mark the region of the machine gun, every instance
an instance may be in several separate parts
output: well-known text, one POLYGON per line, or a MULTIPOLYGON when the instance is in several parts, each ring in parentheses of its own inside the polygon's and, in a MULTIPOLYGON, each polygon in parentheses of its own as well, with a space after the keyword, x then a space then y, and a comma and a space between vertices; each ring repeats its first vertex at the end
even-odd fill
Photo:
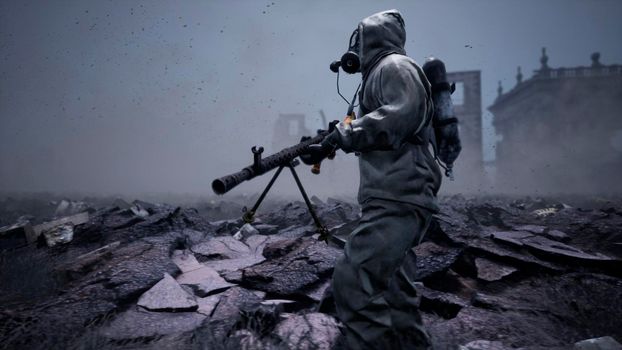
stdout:
MULTIPOLYGON (((214 180, 212 183, 212 188, 215 193, 219 195, 224 194, 243 182, 264 174, 273 169, 278 168, 266 187, 256 202, 250 210, 245 209, 243 220, 248 223, 253 222, 255 213, 281 172, 285 167, 289 168, 308 208, 320 235, 319 239, 327 242, 329 237, 327 228, 320 221, 294 168, 300 163, 296 158, 306 153, 307 147, 313 144, 321 143, 324 139, 334 129, 334 124, 330 125, 329 130, 318 130, 318 134, 314 137, 306 139, 295 145, 284 149, 268 157, 262 159, 263 147, 252 147, 251 149, 253 156, 253 164, 246 167, 240 171, 214 180)), ((320 164, 313 164, 312 173, 319 174, 320 164)))

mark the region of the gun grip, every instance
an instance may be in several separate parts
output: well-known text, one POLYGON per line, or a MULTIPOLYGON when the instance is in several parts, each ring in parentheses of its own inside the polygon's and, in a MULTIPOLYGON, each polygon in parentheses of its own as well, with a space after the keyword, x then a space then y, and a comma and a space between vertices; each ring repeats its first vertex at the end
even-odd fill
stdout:
POLYGON ((321 161, 320 163, 313 164, 312 169, 311 167, 311 172, 314 174, 320 174, 321 165, 321 161))

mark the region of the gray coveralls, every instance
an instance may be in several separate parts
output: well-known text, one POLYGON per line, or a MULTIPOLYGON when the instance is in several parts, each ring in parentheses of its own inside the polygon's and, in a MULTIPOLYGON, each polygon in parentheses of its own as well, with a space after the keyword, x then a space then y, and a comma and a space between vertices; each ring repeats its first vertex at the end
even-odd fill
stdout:
POLYGON ((428 147, 429 123, 433 107, 430 98, 430 85, 420 67, 404 51, 405 33, 403 21, 396 9, 372 15, 359 23, 361 68, 363 83, 359 97, 360 105, 359 117, 350 124, 340 123, 332 137, 334 143, 346 152, 359 152, 360 182, 358 200, 362 207, 362 218, 360 224, 349 236, 343 257, 336 264, 333 277, 333 291, 339 317, 346 327, 347 345, 353 349, 372 349, 399 348, 408 349, 429 348, 430 342, 419 315, 417 294, 412 281, 414 274, 414 253, 412 249, 422 238, 430 222, 432 214, 437 211, 436 196, 441 180, 441 173, 428 147))

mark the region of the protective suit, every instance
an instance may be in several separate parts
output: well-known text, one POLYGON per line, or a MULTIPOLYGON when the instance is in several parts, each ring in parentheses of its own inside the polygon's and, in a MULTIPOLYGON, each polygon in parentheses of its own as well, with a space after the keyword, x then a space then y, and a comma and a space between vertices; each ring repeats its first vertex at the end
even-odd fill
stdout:
POLYGON ((362 218, 360 224, 348 238, 343 257, 336 265, 333 277, 333 291, 339 317, 346 327, 347 344, 353 349, 424 349, 430 346, 428 335, 423 327, 418 310, 418 297, 412 281, 414 274, 414 246, 419 243, 429 225, 433 213, 437 211, 436 195, 441 183, 441 173, 428 146, 431 129, 430 120, 433 108, 431 100, 430 85, 421 69, 404 51, 405 35, 404 23, 398 11, 392 10, 375 14, 362 20, 353 34, 349 50, 357 50, 363 79, 359 100, 360 104, 359 117, 350 123, 341 123, 324 141, 347 152, 357 152, 359 156, 360 184, 358 199, 362 207, 362 218))

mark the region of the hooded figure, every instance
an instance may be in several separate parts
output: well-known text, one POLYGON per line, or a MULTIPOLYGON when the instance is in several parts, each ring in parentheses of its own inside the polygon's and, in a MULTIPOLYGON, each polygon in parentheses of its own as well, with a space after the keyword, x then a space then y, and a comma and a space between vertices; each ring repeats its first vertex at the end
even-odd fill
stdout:
POLYGON ((430 346, 428 334, 423 327, 418 308, 418 298, 413 282, 415 259, 413 247, 420 242, 428 227, 433 213, 437 211, 436 195, 441 183, 441 173, 428 147, 433 108, 429 83, 422 70, 413 59, 404 54, 405 34, 404 22, 398 10, 389 10, 369 16, 360 22, 350 41, 349 53, 353 59, 344 70, 357 68, 363 75, 362 87, 359 94, 360 118, 338 124, 336 130, 327 136, 320 147, 325 150, 339 148, 346 152, 359 153, 360 183, 358 198, 362 208, 362 217, 359 225, 349 237, 344 250, 344 255, 336 264, 333 279, 333 291, 339 317, 346 327, 346 340, 351 349, 424 349, 430 346))

